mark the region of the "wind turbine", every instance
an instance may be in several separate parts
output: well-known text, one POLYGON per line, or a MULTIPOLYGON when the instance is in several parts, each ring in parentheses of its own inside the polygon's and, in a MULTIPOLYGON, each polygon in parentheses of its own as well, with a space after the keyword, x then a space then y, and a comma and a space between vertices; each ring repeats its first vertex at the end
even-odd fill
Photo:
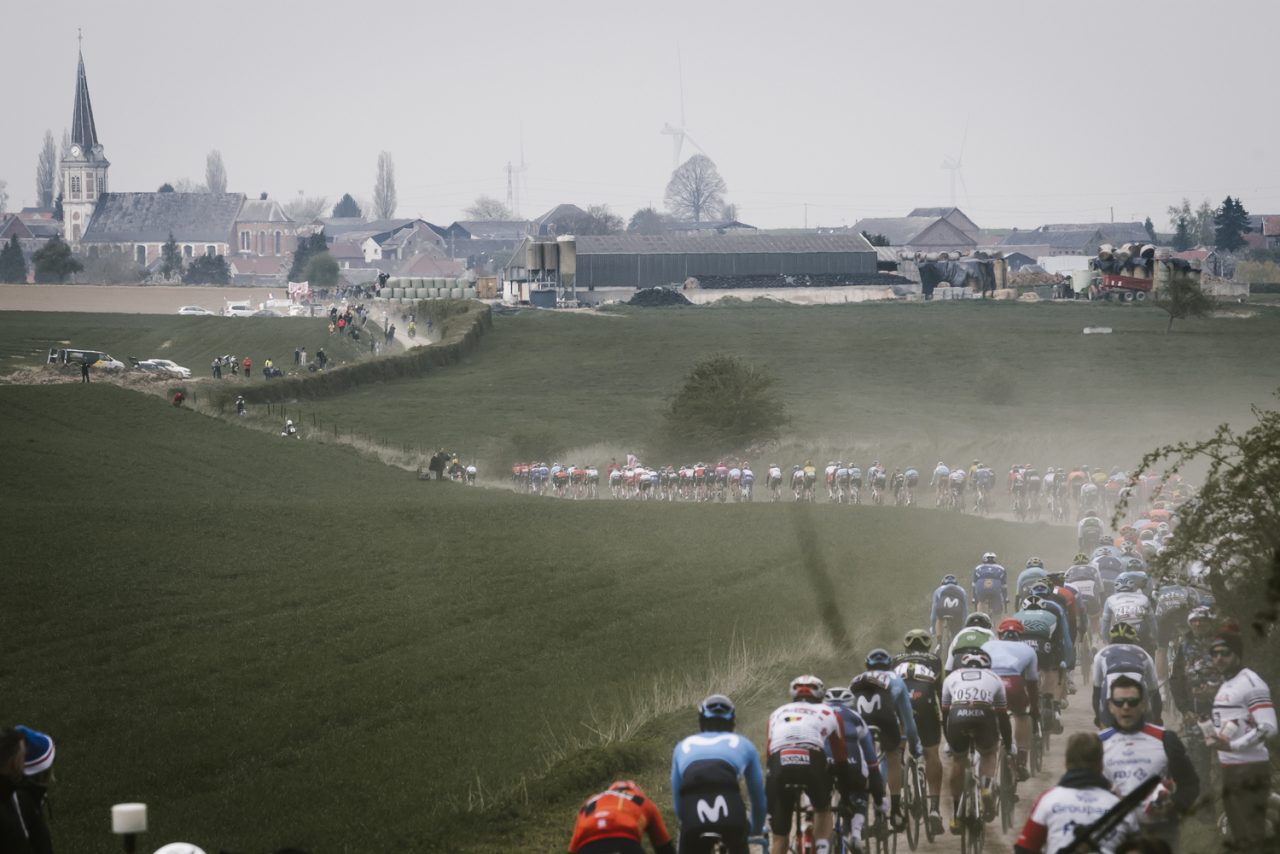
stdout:
POLYGON ((967 142, 967 134, 968 122, 966 122, 959 154, 954 158, 949 156, 944 158, 941 168, 950 172, 950 207, 956 207, 957 200, 956 195, 956 185, 958 180, 967 197, 968 193, 962 172, 964 150, 967 142))
POLYGON ((509 160, 506 167, 507 177, 507 205, 515 219, 520 219, 520 209, 521 189, 527 167, 524 157, 522 124, 521 126, 520 141, 520 157, 519 164, 515 165, 509 160))
POLYGON ((679 167, 683 143, 687 140, 693 147, 706 154, 705 150, 686 132, 683 79, 682 58, 679 47, 677 47, 677 54, 679 81, 680 105, 680 123, 678 127, 674 127, 669 123, 665 123, 660 133, 664 135, 670 135, 673 139, 673 170, 679 167))

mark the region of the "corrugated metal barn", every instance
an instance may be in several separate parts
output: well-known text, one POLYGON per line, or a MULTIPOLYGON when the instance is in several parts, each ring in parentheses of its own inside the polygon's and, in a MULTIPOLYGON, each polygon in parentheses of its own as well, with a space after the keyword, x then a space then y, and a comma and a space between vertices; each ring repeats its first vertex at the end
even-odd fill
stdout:
MULTIPOLYGON (((821 235, 817 234, 783 235, 733 233, 692 236, 661 235, 657 236, 625 235, 560 237, 560 257, 565 258, 566 242, 577 244, 570 251, 576 258, 575 270, 569 271, 561 263, 561 280, 572 274, 574 287, 580 290, 605 287, 647 287, 680 284, 690 277, 755 279, 788 276, 875 276, 877 256, 873 247, 859 234, 821 235)), ((513 254, 512 268, 537 254, 522 249, 513 254)), ((539 279, 535 270, 507 269, 516 278, 539 279)))

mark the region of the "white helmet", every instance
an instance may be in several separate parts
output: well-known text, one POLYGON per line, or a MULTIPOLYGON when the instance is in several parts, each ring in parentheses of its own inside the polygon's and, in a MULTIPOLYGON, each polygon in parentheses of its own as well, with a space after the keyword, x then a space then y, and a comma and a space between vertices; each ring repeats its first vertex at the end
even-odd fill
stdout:
POLYGON ((204 850, 194 844, 182 842, 173 842, 165 845, 155 851, 154 854, 207 854, 204 850))
POLYGON ((287 420, 286 423, 286 427, 290 427, 294 425, 293 424, 292 420, 287 420))
POLYGON ((792 700, 809 699, 819 703, 823 698, 825 693, 823 680, 814 675, 805 675, 795 678, 790 685, 790 693, 792 700))

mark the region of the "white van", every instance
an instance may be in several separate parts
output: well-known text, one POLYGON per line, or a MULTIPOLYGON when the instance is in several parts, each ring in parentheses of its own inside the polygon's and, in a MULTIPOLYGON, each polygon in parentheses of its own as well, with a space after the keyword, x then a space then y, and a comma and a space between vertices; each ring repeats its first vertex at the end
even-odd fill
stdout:
POLYGON ((238 301, 226 300, 222 314, 225 316, 244 317, 252 316, 256 310, 251 302, 247 301, 238 301))

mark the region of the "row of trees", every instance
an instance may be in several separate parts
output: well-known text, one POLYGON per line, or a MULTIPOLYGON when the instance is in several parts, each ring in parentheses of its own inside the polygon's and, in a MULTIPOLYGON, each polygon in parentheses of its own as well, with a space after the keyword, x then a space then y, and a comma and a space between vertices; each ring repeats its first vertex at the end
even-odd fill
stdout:
MULTIPOLYGON (((84 269, 83 263, 73 254, 68 244, 55 237, 33 253, 32 258, 36 284, 53 284, 65 282, 68 277, 84 269)), ((13 235, 0 251, 0 283, 13 284, 26 284, 28 267, 17 236, 13 235)))
POLYGON ((1244 235, 1252 231, 1249 221, 1249 215, 1238 196, 1234 199, 1228 195, 1218 207, 1214 208, 1206 198, 1193 210, 1189 199, 1185 198, 1177 205, 1170 206, 1167 210, 1173 231, 1172 244, 1177 251, 1184 251, 1197 245, 1214 247, 1222 251, 1236 252, 1246 246, 1244 235))

